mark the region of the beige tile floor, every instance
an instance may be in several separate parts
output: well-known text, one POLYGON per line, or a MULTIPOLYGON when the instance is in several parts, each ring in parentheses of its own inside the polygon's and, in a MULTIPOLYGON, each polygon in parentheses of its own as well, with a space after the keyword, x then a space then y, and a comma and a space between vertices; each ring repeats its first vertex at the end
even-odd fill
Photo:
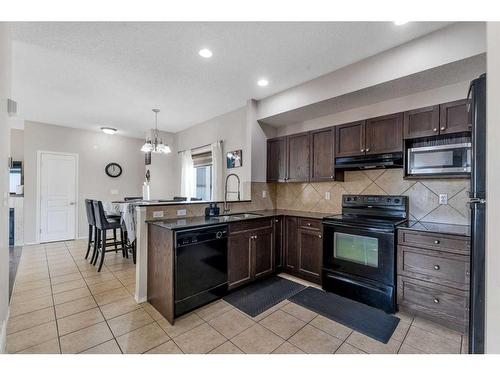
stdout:
POLYGON ((9 353, 205 353, 332 353, 340 354, 359 353, 458 353, 466 351, 465 340, 461 335, 419 318, 400 313, 401 322, 388 343, 383 344, 286 300, 253 319, 220 299, 181 318, 172 327, 149 303, 137 304, 133 297, 135 285, 135 268, 130 259, 123 259, 121 254, 108 253, 102 272, 98 273, 84 258, 86 247, 85 241, 72 241, 24 247, 15 284, 8 325, 7 349, 9 353))

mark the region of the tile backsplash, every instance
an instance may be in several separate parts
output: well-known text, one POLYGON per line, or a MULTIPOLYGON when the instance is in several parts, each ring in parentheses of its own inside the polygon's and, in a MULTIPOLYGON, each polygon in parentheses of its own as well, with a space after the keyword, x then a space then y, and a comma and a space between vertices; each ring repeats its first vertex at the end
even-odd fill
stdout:
POLYGON ((276 184, 276 199, 275 208, 284 209, 321 212, 327 214, 336 214, 341 213, 341 198, 343 194, 403 195, 408 195, 411 219, 432 222, 456 224, 468 224, 467 192, 469 185, 469 179, 443 179, 403 180, 403 169, 379 169, 367 171, 353 171, 345 173, 345 182, 293 183, 276 184), (439 194, 448 194, 448 205, 439 205, 439 194), (326 192, 330 192, 330 200, 325 199, 326 192))
MULTIPOLYGON (((277 183, 251 182, 251 202, 230 203, 231 212, 253 211, 268 209, 279 209, 320 212, 327 214, 336 214, 341 213, 341 198, 343 194, 405 195, 409 196, 410 212, 410 219, 423 221, 465 225, 469 223, 469 212, 466 204, 469 179, 445 179, 403 180, 403 169, 380 169, 367 171, 353 171, 345 173, 345 182, 293 183, 277 183), (448 205, 439 205, 439 194, 448 194, 448 205), (326 199, 326 192, 330 192, 330 199, 326 199), (262 197, 265 190, 266 197, 262 197)), ((153 219, 153 211, 163 210, 165 218, 177 218, 177 210, 186 209, 186 217, 203 216, 206 205, 200 204, 153 207, 147 207, 147 219, 153 219)))

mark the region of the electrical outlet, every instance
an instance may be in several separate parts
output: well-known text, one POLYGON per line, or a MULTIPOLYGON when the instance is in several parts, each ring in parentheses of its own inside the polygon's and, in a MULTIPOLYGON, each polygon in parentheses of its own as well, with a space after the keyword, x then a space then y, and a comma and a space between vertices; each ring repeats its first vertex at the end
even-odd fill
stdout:
POLYGON ((119 193, 120 192, 116 189, 113 189, 109 192, 111 192, 111 195, 118 195, 119 193))
POLYGON ((262 198, 266 198, 267 196, 267 191, 263 190, 262 193, 262 198))
POLYGON ((164 217, 164 212, 162 211, 154 211, 153 214, 153 218, 160 218, 164 217))
POLYGON ((331 192, 327 191, 326 193, 325 191, 325 200, 331 200, 331 192))
POLYGON ((448 194, 439 194, 439 204, 443 205, 447 205, 448 203, 448 194))
POLYGON ((182 210, 177 210, 177 216, 186 216, 187 212, 186 209, 180 209, 182 210))

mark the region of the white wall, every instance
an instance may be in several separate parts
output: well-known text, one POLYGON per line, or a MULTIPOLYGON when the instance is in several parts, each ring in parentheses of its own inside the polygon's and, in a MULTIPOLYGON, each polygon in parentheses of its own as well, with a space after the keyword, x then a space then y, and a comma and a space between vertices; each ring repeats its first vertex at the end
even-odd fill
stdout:
POLYGON ((483 53, 486 49, 485 34, 485 24, 469 22, 455 24, 379 54, 292 88, 259 101, 258 106, 258 119, 263 119, 271 116, 359 90, 443 65, 483 53))
POLYGON ((10 155, 14 161, 24 161, 24 131, 19 129, 10 129, 10 155))
POLYGON ((77 153, 79 158, 78 232, 78 236, 86 236, 88 232, 88 227, 83 199, 90 198, 108 201, 123 199, 124 196, 142 196, 142 184, 144 180, 144 154, 139 150, 144 141, 139 139, 123 137, 118 135, 107 135, 103 133, 26 121, 24 129, 24 177, 25 187, 24 210, 24 233, 25 243, 34 243, 36 239, 36 214, 37 150, 46 151, 77 153), (122 166, 123 172, 119 178, 110 178, 105 174, 104 167, 111 162, 116 162, 122 166), (118 190, 117 194, 112 194, 111 190, 118 190))
MULTIPOLYGON (((218 141, 223 139, 224 171, 225 169, 224 178, 230 173, 234 173, 239 176, 241 183, 241 199, 250 199, 251 165, 250 160, 250 148, 247 140, 246 113, 246 106, 222 115, 191 127, 176 134, 177 144, 178 150, 190 149, 218 141), (243 166, 238 168, 227 169, 225 163, 225 156, 227 152, 242 149, 243 166)), ((229 190, 233 191, 236 187, 235 179, 230 180, 229 190)), ((178 191, 180 191, 180 172, 178 174, 178 191)))
POLYGON ((500 353, 500 251, 499 247, 500 241, 500 233, 498 225, 500 221, 500 198, 499 194, 500 188, 500 154, 499 150, 500 138, 500 88, 500 22, 488 22, 487 29, 487 42, 488 46, 487 55, 488 60, 487 79, 487 234, 486 257, 486 353, 500 353))
POLYGON ((369 118, 437 104, 450 101, 466 98, 469 84, 472 79, 477 76, 472 76, 459 83, 413 94, 369 105, 356 108, 350 110, 321 117, 296 124, 277 128, 277 134, 280 136, 336 125, 369 118))
POLYGON ((7 324, 8 306, 9 276, 8 229, 8 216, 9 172, 7 162, 6 162, 9 155, 10 136, 7 111, 7 99, 10 94, 10 52, 9 27, 7 23, 0 22, 0 203, 0 304, 0 353, 5 352, 6 322, 7 324))

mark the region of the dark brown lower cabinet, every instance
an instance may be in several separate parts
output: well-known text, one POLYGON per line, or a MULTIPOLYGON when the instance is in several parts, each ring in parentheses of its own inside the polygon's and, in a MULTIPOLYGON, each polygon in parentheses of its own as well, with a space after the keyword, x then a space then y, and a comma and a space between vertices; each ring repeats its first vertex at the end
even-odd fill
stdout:
POLYGON ((300 277, 316 283, 321 283, 321 275, 323 246, 322 231, 310 229, 306 229, 300 228, 298 234, 299 238, 298 245, 299 243, 298 260, 298 272, 300 277))
POLYGON ((230 225, 229 230, 230 234, 228 240, 228 285, 229 289, 233 289, 259 278, 272 274, 274 271, 274 244, 275 238, 273 234, 273 227, 271 219, 267 219, 257 221, 241 222, 234 225, 230 225))
POLYGON ((290 217, 286 216, 285 219, 284 247, 284 269, 293 273, 297 271, 297 254, 298 224, 298 218, 294 217, 290 217))

